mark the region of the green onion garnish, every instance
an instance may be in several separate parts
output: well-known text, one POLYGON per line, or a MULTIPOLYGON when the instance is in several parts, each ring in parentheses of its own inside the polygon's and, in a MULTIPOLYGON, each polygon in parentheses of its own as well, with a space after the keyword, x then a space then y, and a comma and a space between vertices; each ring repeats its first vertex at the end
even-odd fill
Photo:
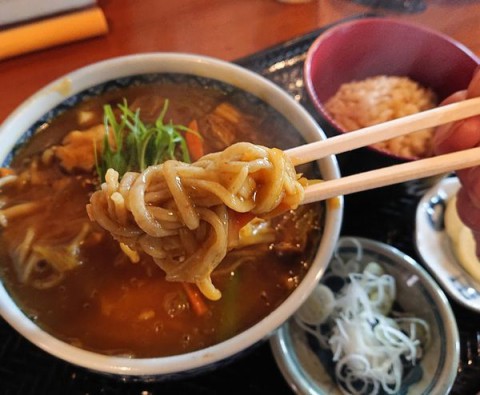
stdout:
POLYGON ((167 98, 161 112, 153 124, 145 124, 140 117, 140 109, 133 111, 129 108, 126 100, 117 106, 120 111, 119 121, 117 119, 111 105, 104 105, 104 119, 105 133, 101 156, 95 155, 96 163, 96 170, 101 182, 105 181, 106 172, 110 167, 117 171, 121 178, 127 171, 144 171, 148 166, 161 163, 169 159, 177 159, 190 164, 190 158, 185 139, 180 132, 198 133, 183 125, 172 124, 172 120, 166 124, 164 120, 169 103, 167 98))

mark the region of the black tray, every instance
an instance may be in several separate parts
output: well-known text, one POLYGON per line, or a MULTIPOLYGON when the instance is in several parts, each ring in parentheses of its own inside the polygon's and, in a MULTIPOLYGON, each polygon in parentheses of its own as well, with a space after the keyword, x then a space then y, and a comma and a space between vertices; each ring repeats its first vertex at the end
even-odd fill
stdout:
MULTIPOLYGON (((90 372, 57 359, 44 352, 20 336, 4 321, 0 319, 0 395, 55 394, 105 394, 135 394, 140 395, 165 394, 283 394, 293 393, 275 364, 268 342, 262 343, 236 361, 214 371, 185 380, 168 382, 130 382, 90 372)), ((363 236, 393 245, 420 262, 413 244, 415 211, 418 202, 425 190, 426 185, 404 184, 347 196, 345 200, 345 217, 342 234, 363 236)), ((237 61, 237 63, 258 73, 278 84, 309 110, 328 135, 333 133, 329 126, 315 113, 303 87, 303 64, 307 49, 318 35, 330 26, 326 27, 237 61)), ((457 319, 461 338, 461 359, 456 380, 451 394, 465 395, 477 393, 480 389, 480 316, 450 300, 457 319)), ((359 163, 354 155, 339 157, 342 174, 353 173, 352 162, 359 163)))

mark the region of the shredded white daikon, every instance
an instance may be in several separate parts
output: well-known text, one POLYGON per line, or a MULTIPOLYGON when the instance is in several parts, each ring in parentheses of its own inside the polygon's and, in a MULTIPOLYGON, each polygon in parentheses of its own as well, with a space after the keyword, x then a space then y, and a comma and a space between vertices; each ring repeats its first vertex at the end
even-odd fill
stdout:
POLYGON ((422 351, 429 339, 429 326, 423 319, 408 317, 403 312, 401 318, 393 318, 392 307, 396 297, 395 280, 391 275, 385 274, 382 267, 374 262, 369 263, 360 273, 362 254, 361 245, 357 242, 357 255, 345 263, 337 252, 326 278, 337 277, 345 283, 336 294, 322 283, 295 315, 295 321, 306 331, 315 337, 323 348, 331 350, 335 364, 335 377, 342 392, 348 394, 376 394, 381 393, 394 394, 400 390, 405 366, 415 364, 422 356, 422 351), (328 311, 318 312, 318 320, 313 319, 312 310, 320 305, 318 298, 323 301, 328 300, 328 311))

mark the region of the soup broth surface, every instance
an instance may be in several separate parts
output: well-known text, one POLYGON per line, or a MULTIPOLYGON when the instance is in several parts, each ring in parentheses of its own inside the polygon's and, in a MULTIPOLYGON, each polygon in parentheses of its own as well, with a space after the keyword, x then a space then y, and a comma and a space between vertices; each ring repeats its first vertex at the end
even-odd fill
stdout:
POLYGON ((7 288, 24 312, 49 333, 78 347, 106 354, 151 357, 171 355, 193 351, 222 341, 255 324, 277 307, 296 287, 307 271, 319 237, 323 205, 309 205, 276 219, 274 223, 278 239, 273 243, 251 246, 229 252, 224 260, 212 274, 213 283, 223 292, 220 301, 205 300, 208 312, 200 316, 193 311, 182 284, 166 281, 163 271, 144 253, 139 263, 132 263, 109 234, 89 220, 85 209, 91 194, 99 185, 94 171, 65 171, 55 158, 48 158, 48 148, 61 144, 65 136, 73 130, 81 131, 103 122, 103 105, 108 103, 113 106, 126 100, 130 106, 139 108, 143 121, 153 122, 167 98, 170 102, 165 119, 185 126, 193 119, 197 120, 206 153, 219 151, 236 142, 247 141, 266 146, 284 149, 304 143, 297 132, 274 110, 234 92, 194 85, 162 82, 113 90, 84 101, 43 125, 15 156, 10 166, 25 181, 0 188, 0 207, 10 207, 28 202, 40 202, 41 208, 26 215, 11 219, 0 231, 0 257, 2 278, 7 288), (29 248, 68 268, 58 281, 47 265, 36 264, 25 281, 25 267, 18 263, 29 248))

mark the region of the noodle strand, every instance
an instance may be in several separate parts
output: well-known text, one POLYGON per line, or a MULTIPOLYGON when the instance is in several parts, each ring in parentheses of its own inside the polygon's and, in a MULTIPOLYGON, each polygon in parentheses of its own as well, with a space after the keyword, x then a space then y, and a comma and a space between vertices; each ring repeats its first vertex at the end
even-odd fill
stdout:
POLYGON ((239 213, 251 212, 258 216, 268 216, 297 208, 304 196, 304 189, 289 158, 281 150, 268 148, 248 143, 237 143, 220 152, 206 155, 192 165, 174 160, 169 160, 160 165, 150 166, 141 173, 127 173, 119 183, 118 174, 113 168, 107 171, 105 184, 92 195, 87 210, 91 219, 107 230, 118 240, 134 250, 140 250, 153 257, 158 266, 165 270, 167 280, 193 282, 208 299, 217 300, 221 295, 212 283, 211 274, 225 256, 229 247, 229 210, 239 213))

